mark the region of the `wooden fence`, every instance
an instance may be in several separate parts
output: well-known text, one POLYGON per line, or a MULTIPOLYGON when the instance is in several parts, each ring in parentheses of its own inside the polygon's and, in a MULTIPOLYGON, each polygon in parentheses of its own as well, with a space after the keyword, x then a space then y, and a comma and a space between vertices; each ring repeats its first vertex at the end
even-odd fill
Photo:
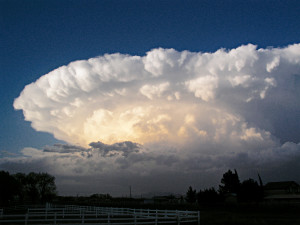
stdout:
POLYGON ((82 206, 68 205, 63 207, 56 207, 34 208, 29 208, 26 214, 18 215, 6 215, 4 212, 0 217, 0 224, 22 224, 26 225, 33 224, 70 224, 75 225, 79 224, 98 225, 102 224, 119 225, 145 225, 147 224, 151 225, 166 224, 200 224, 200 212, 198 211, 161 210, 139 209, 121 208, 102 207, 82 206))

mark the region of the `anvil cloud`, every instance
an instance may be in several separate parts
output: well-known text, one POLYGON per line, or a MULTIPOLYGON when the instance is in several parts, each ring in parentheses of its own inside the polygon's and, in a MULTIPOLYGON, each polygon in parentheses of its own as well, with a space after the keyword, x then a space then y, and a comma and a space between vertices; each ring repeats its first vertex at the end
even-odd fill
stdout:
POLYGON ((93 170, 104 175, 105 165, 113 171, 118 171, 123 168, 122 173, 145 175, 156 174, 159 169, 175 173, 181 170, 180 174, 226 169, 230 166, 261 168, 270 168, 278 162, 286 162, 300 156, 299 138, 300 54, 300 43, 283 48, 258 49, 255 45, 249 44, 230 50, 221 49, 213 53, 192 52, 158 48, 147 52, 145 56, 133 56, 116 53, 70 63, 40 77, 37 81, 26 86, 14 103, 14 109, 23 110, 25 120, 30 121, 34 129, 51 133, 58 139, 63 140, 71 145, 46 146, 43 150, 24 149, 23 154, 32 156, 33 162, 38 156, 53 167, 56 163, 71 168, 66 174, 79 173, 91 174, 93 170), (98 168, 100 160, 102 169, 98 168), (57 157, 62 159, 52 160, 57 157))
MULTIPOLYGON (((244 139, 250 138, 261 138, 261 133, 256 130, 260 124, 254 124, 254 128, 247 125, 243 114, 239 112, 239 106, 250 104, 254 101, 261 102, 271 99, 270 89, 282 92, 299 72, 300 52, 300 45, 294 45, 281 49, 256 49, 256 46, 250 44, 228 51, 222 49, 214 53, 194 53, 186 51, 178 52, 172 49, 154 49, 142 57, 117 54, 107 55, 87 60, 76 61, 61 67, 43 76, 35 82, 26 86, 21 94, 14 102, 14 108, 23 110, 25 119, 32 122, 32 125, 36 130, 50 132, 57 138, 71 143, 75 143, 86 146, 93 141, 101 140, 106 143, 113 143, 117 141, 135 141, 140 143, 151 142, 156 140, 182 137, 194 135, 204 138, 208 137, 218 138, 221 134, 218 129, 229 130, 223 127, 228 122, 240 130, 236 133, 244 139), (235 125, 244 122, 245 124, 235 125)), ((293 90, 289 90, 291 95, 293 90)))

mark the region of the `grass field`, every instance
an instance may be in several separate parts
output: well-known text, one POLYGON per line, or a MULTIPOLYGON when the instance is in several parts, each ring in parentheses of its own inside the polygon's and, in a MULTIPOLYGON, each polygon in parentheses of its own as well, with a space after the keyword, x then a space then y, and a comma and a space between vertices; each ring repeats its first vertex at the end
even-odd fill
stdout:
POLYGON ((300 225, 300 206, 288 204, 269 204, 267 205, 238 205, 207 207, 203 207, 200 209, 201 215, 201 224, 204 225, 300 225))

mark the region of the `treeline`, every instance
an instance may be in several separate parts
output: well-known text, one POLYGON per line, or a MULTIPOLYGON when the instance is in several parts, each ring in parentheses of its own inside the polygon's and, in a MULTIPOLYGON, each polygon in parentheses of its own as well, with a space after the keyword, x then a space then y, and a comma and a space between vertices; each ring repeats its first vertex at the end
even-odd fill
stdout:
MULTIPOLYGON (((11 174, 5 171, 0 171, 0 206, 14 202, 23 203, 21 202, 40 203, 48 202, 56 199, 62 201, 88 201, 89 203, 110 202, 114 199, 108 194, 95 194, 88 197, 82 197, 83 199, 76 197, 58 197, 56 190, 55 177, 46 173, 36 173, 32 172, 28 174, 21 173, 11 174)), ((219 203, 228 201, 249 202, 258 202, 263 200, 264 195, 263 188, 263 183, 258 173, 259 182, 256 181, 250 178, 241 182, 240 181, 237 171, 228 170, 227 172, 223 174, 218 190, 213 187, 198 191, 190 186, 186 193, 185 199, 187 203, 210 204, 219 203)))
POLYGON ((56 190, 55 177, 50 175, 46 173, 36 173, 32 172, 28 174, 20 173, 13 174, 9 174, 9 172, 4 171, 0 171, 0 204, 4 205, 8 204, 12 202, 17 202, 21 203, 24 202, 39 203, 43 203, 52 200, 56 195, 56 190))
POLYGON ((263 200, 264 194, 263 184, 261 178, 259 174, 258 175, 259 182, 255 181, 254 179, 250 178, 242 182, 241 183, 237 172, 235 169, 234 171, 228 170, 225 174, 224 172, 218 191, 214 187, 207 189, 201 190, 198 192, 190 186, 186 193, 186 201, 189 203, 210 204, 218 203, 223 202, 258 202, 263 200))

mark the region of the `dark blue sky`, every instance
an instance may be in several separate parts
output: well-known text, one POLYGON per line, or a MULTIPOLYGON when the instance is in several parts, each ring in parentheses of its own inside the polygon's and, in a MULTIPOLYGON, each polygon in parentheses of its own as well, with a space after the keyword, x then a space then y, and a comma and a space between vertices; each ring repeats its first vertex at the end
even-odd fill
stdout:
POLYGON ((244 44, 252 43, 264 48, 270 46, 279 47, 300 42, 300 1, 287 0, 283 1, 237 1, 145 1, 126 0, 94 1, 68 1, 64 0, 56 1, 28 1, 0 0, 0 87, 1 103, 0 116, 1 120, 0 133, 0 151, 17 152, 25 147, 34 147, 39 148, 59 142, 49 134, 34 131, 31 127, 29 122, 25 122, 21 111, 14 111, 13 102, 27 84, 33 82, 41 76, 60 66, 65 65, 74 60, 86 59, 107 53, 113 53, 117 52, 134 55, 143 55, 148 51, 156 47, 173 48, 180 51, 185 50, 207 52, 213 52, 220 48, 234 48, 244 44))

